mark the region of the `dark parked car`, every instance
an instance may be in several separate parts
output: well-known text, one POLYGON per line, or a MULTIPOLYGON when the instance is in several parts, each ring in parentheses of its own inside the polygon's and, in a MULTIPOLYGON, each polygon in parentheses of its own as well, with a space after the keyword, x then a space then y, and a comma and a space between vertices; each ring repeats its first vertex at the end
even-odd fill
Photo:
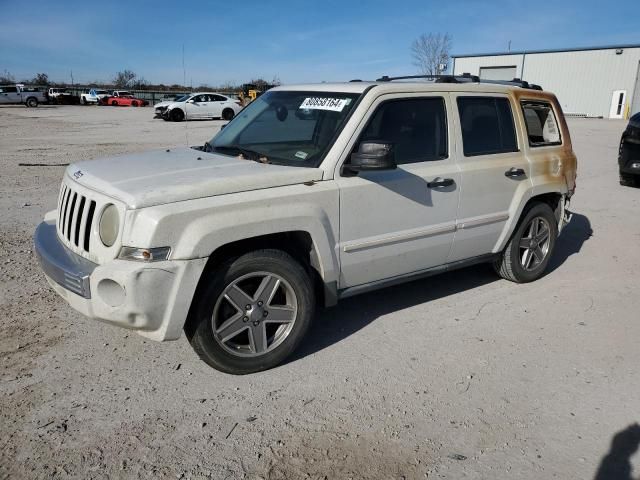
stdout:
POLYGON ((640 112, 632 116, 626 129, 622 135, 619 152, 619 159, 620 185, 640 187, 640 112))

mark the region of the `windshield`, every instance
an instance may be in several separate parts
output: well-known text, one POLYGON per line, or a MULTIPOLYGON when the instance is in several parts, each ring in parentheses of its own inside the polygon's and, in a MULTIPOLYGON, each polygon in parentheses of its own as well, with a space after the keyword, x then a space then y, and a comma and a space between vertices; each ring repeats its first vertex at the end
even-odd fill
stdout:
POLYGON ((331 92, 289 91, 270 91, 260 96, 239 114, 206 145, 206 150, 234 156, 250 152, 262 161, 283 165, 313 167, 320 165, 336 134, 342 127, 349 113, 353 109, 359 94, 331 92))
POLYGON ((188 100, 191 96, 190 94, 186 94, 188 95, 184 95, 180 96, 173 101, 177 102, 184 102, 188 100))

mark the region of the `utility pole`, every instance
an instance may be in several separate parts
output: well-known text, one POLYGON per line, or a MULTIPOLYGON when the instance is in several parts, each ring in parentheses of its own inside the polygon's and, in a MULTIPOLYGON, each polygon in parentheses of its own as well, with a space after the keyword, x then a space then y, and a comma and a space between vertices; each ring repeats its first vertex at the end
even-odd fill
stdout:
POLYGON ((509 40, 508 43, 508 52, 512 51, 511 50, 511 40, 509 40))

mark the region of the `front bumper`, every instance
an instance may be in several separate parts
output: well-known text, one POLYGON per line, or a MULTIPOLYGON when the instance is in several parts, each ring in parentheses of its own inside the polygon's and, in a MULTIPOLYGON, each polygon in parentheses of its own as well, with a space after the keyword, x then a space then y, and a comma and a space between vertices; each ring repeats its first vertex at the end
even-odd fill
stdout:
POLYGON ((86 316, 134 330, 147 337, 159 341, 176 339, 180 337, 197 284, 207 259, 162 261, 147 264, 133 261, 114 260, 101 265, 94 264, 67 249, 58 238, 54 221, 45 221, 37 227, 34 237, 35 251, 45 276, 52 287, 73 308, 86 316))

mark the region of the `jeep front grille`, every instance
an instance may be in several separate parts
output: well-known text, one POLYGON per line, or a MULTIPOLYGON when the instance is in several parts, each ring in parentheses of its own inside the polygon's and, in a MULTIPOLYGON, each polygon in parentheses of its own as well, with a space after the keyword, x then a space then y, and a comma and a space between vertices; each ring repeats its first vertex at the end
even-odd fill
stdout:
POLYGON ((89 198, 76 192, 65 184, 62 185, 58 205, 58 217, 57 226, 58 234, 70 244, 86 252, 89 252, 91 229, 97 202, 89 198))

